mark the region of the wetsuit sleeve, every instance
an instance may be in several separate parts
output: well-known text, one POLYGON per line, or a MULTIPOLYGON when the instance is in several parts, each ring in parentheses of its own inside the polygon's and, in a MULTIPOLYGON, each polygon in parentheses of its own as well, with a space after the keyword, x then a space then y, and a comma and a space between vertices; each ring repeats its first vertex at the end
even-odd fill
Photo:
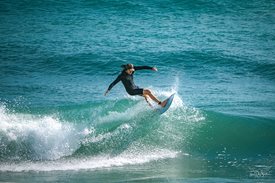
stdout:
POLYGON ((145 70, 143 69, 152 70, 153 68, 154 67, 145 66, 134 66, 134 69, 137 70, 145 70))
POLYGON ((109 85, 108 89, 110 91, 114 85, 115 86, 120 80, 121 82, 121 75, 120 75, 109 85))

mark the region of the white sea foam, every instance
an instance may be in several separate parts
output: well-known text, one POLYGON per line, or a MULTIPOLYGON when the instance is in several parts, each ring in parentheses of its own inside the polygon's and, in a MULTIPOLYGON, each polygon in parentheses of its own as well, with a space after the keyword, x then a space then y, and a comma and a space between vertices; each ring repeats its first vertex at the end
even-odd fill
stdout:
POLYGON ((80 136, 76 131, 73 125, 66 123, 62 122, 58 119, 52 116, 38 116, 27 114, 10 113, 2 106, 0 109, 0 134, 3 138, 0 138, 1 142, 1 149, 3 150, 7 148, 9 143, 15 143, 17 149, 13 149, 13 151, 23 151, 19 148, 25 148, 26 145, 28 149, 25 153, 31 153, 24 156, 31 156, 31 159, 38 160, 53 160, 65 156, 72 154, 79 146, 80 136))
POLYGON ((144 112, 149 109, 149 106, 144 102, 146 101, 142 101, 132 106, 126 110, 122 112, 112 111, 108 112, 108 114, 104 116, 100 116, 96 121, 100 122, 101 123, 110 122, 114 121, 123 120, 125 121, 133 119, 136 115, 137 116, 143 112, 144 112))
POLYGON ((113 167, 129 165, 133 165, 142 164, 163 159, 171 158, 175 158, 179 152, 172 151, 163 149, 155 149, 151 151, 136 152, 134 153, 125 152, 117 156, 113 157, 109 155, 102 155, 94 157, 88 157, 80 159, 72 159, 52 161, 34 162, 30 162, 12 163, 1 165, 0 171, 10 171, 14 172, 31 171, 58 171, 75 170, 96 169, 113 167))
POLYGON ((115 156, 102 153, 95 156, 90 156, 88 155, 80 158, 76 158, 72 156, 65 158, 64 157, 73 153, 78 148, 83 135, 91 135, 91 138, 86 138, 82 143, 91 143, 101 141, 101 138, 111 138, 117 135, 122 131, 127 131, 131 132, 132 126, 126 123, 119 126, 114 132, 106 133, 101 135, 93 136, 95 128, 82 130, 82 133, 78 133, 74 126, 70 124, 62 122, 58 119, 52 116, 38 116, 27 114, 9 113, 4 107, 0 107, 0 132, 1 136, 4 136, 5 142, 1 140, 1 145, 10 143, 8 142, 24 143, 28 143, 34 154, 31 154, 33 160, 40 160, 36 161, 22 160, 18 162, 10 161, 4 163, 0 163, 0 171, 12 171, 16 172, 27 171, 44 171, 67 170, 93 169, 119 166, 141 164, 163 159, 176 157, 179 152, 155 147, 149 148, 141 144, 139 145, 133 144, 121 153, 115 156))

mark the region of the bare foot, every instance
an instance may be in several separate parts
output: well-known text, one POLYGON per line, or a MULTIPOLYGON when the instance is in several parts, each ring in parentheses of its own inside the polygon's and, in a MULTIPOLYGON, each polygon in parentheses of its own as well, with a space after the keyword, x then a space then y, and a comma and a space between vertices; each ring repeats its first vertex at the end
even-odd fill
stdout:
POLYGON ((160 106, 161 104, 161 107, 164 107, 166 105, 167 101, 166 99, 165 101, 161 102, 160 106))

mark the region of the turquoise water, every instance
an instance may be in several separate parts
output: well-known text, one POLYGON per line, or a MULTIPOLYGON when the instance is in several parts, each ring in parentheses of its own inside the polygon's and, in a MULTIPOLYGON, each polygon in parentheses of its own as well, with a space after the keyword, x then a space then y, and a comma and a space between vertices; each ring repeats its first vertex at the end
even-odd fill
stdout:
POLYGON ((147 1, 86 0, 76 1, 0 1, 0 176, 0 181, 7 182, 275 182, 275 176, 275 13, 275 1, 208 1, 204 0, 196 1, 157 0, 147 1), (134 80, 138 86, 151 89, 160 99, 165 99, 172 93, 176 93, 172 106, 164 115, 160 116, 152 111, 142 97, 130 97, 125 91, 121 83, 115 86, 107 97, 103 95, 108 86, 120 72, 120 65, 126 63, 154 66, 158 67, 158 72, 146 71, 136 71, 134 80))

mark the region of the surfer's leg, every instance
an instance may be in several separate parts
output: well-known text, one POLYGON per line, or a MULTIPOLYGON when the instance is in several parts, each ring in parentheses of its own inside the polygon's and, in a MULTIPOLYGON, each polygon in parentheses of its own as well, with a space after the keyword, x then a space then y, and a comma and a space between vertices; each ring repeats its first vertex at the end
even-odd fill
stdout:
POLYGON ((149 101, 148 100, 148 95, 143 95, 143 96, 150 107, 153 107, 149 101))
POLYGON ((143 95, 147 95, 154 101, 160 105, 161 105, 161 101, 154 96, 150 90, 146 89, 143 90, 143 95))

